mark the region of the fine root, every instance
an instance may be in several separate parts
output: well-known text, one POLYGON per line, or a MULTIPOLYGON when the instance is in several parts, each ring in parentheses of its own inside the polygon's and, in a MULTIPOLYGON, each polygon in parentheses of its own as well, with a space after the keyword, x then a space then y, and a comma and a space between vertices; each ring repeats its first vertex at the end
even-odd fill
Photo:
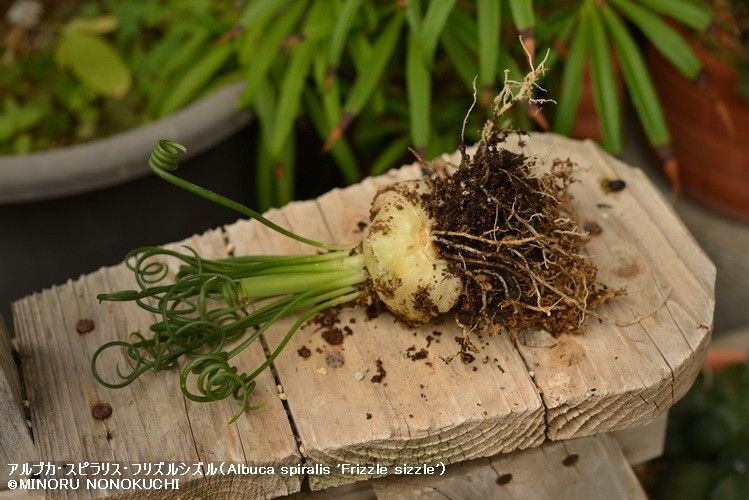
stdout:
POLYGON ((434 225, 433 240, 442 257, 452 263, 452 269, 464 276, 465 286, 457 316, 466 333, 480 327, 495 331, 499 327, 513 333, 529 329, 545 329, 554 335, 582 333, 589 317, 598 317, 594 310, 599 304, 620 293, 597 282, 597 268, 581 250, 589 238, 578 226, 570 207, 574 163, 556 159, 549 171, 539 173, 532 158, 511 151, 503 145, 508 137, 515 133, 499 128, 500 119, 516 101, 539 105, 549 100, 533 97, 534 90, 541 88, 536 81, 544 74, 546 57, 535 66, 529 56, 530 72, 520 81, 510 80, 506 72, 504 88, 494 100, 492 117, 484 125, 481 139, 473 156, 469 155, 461 142, 461 162, 453 176, 430 176, 431 193, 424 196, 423 203, 430 212, 434 225))

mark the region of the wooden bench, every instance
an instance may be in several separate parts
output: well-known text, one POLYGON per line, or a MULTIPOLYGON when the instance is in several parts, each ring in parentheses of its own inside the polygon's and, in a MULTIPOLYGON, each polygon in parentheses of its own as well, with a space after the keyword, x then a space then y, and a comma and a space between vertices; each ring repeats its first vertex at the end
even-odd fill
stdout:
MULTIPOLYGON (((610 157, 591 142, 574 141, 551 134, 533 134, 525 149, 545 161, 569 157, 580 166, 573 192, 581 223, 595 222, 603 229, 586 246, 606 285, 627 287, 627 294, 600 308, 604 322, 592 321, 584 336, 553 338, 545 332, 525 332, 514 342, 508 335, 482 336, 473 363, 447 362, 459 349, 454 339, 461 333, 450 320, 411 330, 385 314, 368 321, 362 309, 348 308, 340 312, 341 324, 352 328, 341 346, 329 346, 312 326, 298 332, 271 369, 260 375, 254 401, 265 403, 260 410, 242 415, 235 424, 227 425, 235 409, 234 403, 197 404, 182 398, 176 371, 149 373, 124 389, 111 390, 96 384, 90 372, 90 357, 99 345, 150 325, 154 316, 128 303, 97 303, 97 293, 134 287, 133 275, 122 265, 107 267, 13 303, 14 324, 34 438, 33 450, 27 442, 15 451, 53 461, 220 461, 268 465, 358 463, 459 463, 531 448, 543 448, 475 464, 466 477, 483 477, 494 460, 534 469, 557 460, 565 446, 556 441, 641 428, 659 420, 655 441, 662 443, 664 413, 689 389, 703 362, 712 327, 715 269, 662 197, 641 172, 610 157), (625 180, 625 190, 609 194, 600 187, 604 178, 625 180), (113 407, 109 419, 92 419, 92 408, 102 402, 113 407), (410 347, 428 348, 428 358, 413 361, 405 355, 410 347), (380 383, 371 382, 378 358, 387 373, 380 383), (80 319, 94 320, 91 332, 76 333, 80 319), (344 364, 330 367, 325 358, 334 351, 344 364), (313 352, 306 360, 296 353, 303 345, 313 352)), ((361 239, 360 222, 367 220, 370 201, 379 186, 420 175, 419 166, 412 165, 343 189, 335 189, 315 200, 292 203, 267 217, 311 238, 347 243, 361 239)), ((312 252, 254 222, 241 221, 183 241, 208 258, 230 254, 312 252)), ((330 475, 217 477, 191 480, 193 490, 275 497, 299 492, 304 481, 315 491, 369 478, 335 473, 330 475)), ((626 452, 609 436, 574 442, 620 469, 626 452)), ((5 450, 6 435, 25 432, 24 417, 16 404, 3 428, 2 459, 17 456, 5 450)), ((281 321, 263 336, 264 345, 274 347, 291 320, 281 321)), ((397 479, 372 483, 377 497, 398 498, 392 489, 397 479)), ((262 345, 255 344, 237 361, 258 364, 265 356, 262 345)), ((652 456, 652 447, 627 444, 626 433, 619 436, 632 456, 652 456)), ((452 488, 444 478, 426 478, 413 488, 452 488)), ((631 471, 614 471, 612 477, 631 486, 631 471)), ((553 479, 548 479, 549 492, 558 490, 553 479)))

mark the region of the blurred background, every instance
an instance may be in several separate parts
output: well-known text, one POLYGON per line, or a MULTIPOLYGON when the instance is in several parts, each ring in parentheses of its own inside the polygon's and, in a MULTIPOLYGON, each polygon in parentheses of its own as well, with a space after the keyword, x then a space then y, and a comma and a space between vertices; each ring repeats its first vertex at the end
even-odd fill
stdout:
MULTIPOLYGON (((236 215, 151 178, 145 162, 156 140, 165 136, 187 143, 191 155, 181 172, 189 179, 262 210, 319 194, 412 161, 414 152, 427 159, 456 149, 460 125, 476 90, 477 106, 466 129, 466 143, 474 142, 491 100, 506 79, 520 79, 530 63, 543 61, 548 70, 541 85, 558 104, 514 110, 505 125, 597 140, 612 154, 645 171, 666 196, 717 267, 716 345, 738 360, 746 353, 749 337, 749 0, 593 0, 571 1, 517 0, 88 0, 68 1, 0 0, 0 314, 10 323, 10 303, 27 294, 119 261, 130 248, 175 241, 236 219, 236 215)), ((647 473, 653 494, 720 498, 749 487, 749 375, 744 364, 699 380, 691 394, 673 411, 666 456, 647 473)))

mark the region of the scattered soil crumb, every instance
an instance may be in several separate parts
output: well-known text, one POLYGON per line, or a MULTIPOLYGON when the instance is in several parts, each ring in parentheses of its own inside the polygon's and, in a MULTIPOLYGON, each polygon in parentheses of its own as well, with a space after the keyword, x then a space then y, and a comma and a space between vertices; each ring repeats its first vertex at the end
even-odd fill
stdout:
POLYGON ((571 454, 564 458, 562 462, 563 465, 568 467, 572 466, 578 462, 579 456, 580 455, 575 454, 571 454))
POLYGON ((365 307, 365 312, 367 320, 371 320, 378 317, 383 310, 382 304, 378 301, 374 301, 365 307))
POLYGON ((626 186, 626 182, 621 179, 604 179, 601 184, 604 190, 608 192, 618 192, 623 190, 626 186))
POLYGON ((348 326, 344 326, 342 329, 345 334, 349 336, 352 335, 353 335, 353 330, 348 326))
POLYGON ((498 476, 496 482, 499 486, 504 485, 508 483, 512 480, 513 476, 512 474, 506 473, 508 474, 503 474, 498 476))
POLYGON ((406 350, 406 356, 413 361, 421 360, 427 358, 429 353, 426 349, 421 349, 419 350, 413 345, 406 350))
POLYGON ((303 345, 302 347, 297 350, 298 355, 303 358, 308 358, 312 355, 310 349, 305 346, 307 345, 303 345))
POLYGON ((372 414, 370 413, 366 413, 366 419, 368 420, 372 419, 372 414))
POLYGON ((91 332, 95 327, 95 323, 92 319, 84 318, 77 321, 76 326, 76 332, 79 334, 83 334, 91 332))
POLYGON ((376 361, 376 369, 377 373, 371 377, 371 383, 382 383, 383 379, 386 377, 387 373, 384 368, 382 360, 378 358, 376 361))
POLYGON ((596 236, 602 233, 603 229, 601 227, 597 222, 593 221, 588 221, 584 223, 583 228, 585 232, 592 236, 596 236))
POLYGON ((323 350, 319 347, 318 346, 315 350, 316 352, 320 354, 323 353, 323 350))
POLYGON ((91 414, 94 419, 101 420, 108 419, 111 415, 113 410, 110 404, 104 402, 100 402, 91 407, 91 414))
POLYGON ((326 357, 326 364, 333 368, 338 368, 344 364, 344 359, 342 354, 338 352, 330 352, 326 357))
POLYGON ((463 364, 470 364, 475 360, 475 356, 468 351, 476 352, 475 348, 470 342, 467 338, 456 336, 455 339, 460 348, 458 355, 463 364))
POLYGON ((340 329, 336 328, 333 330, 327 330, 322 332, 322 337, 328 344, 333 345, 339 345, 343 343, 343 333, 340 329))
POLYGON ((368 226, 368 222, 363 220, 357 223, 357 226, 358 232, 363 232, 366 227, 368 226))
MULTIPOLYGON (((322 337, 329 345, 339 345, 343 343, 344 332, 341 328, 337 326, 340 322, 339 312, 338 309, 329 309, 317 314, 310 319, 311 323, 317 326, 316 330, 322 330, 322 337)), ((352 330, 347 326, 348 330, 352 330)))

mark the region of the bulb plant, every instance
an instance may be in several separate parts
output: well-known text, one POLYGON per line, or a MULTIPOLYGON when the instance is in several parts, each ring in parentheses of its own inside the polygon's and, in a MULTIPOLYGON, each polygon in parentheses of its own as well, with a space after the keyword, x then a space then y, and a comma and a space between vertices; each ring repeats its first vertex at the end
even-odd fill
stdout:
POLYGON ((214 260, 204 259, 189 248, 184 252, 152 247, 134 249, 125 260, 134 273, 139 289, 99 294, 99 300, 132 301, 158 316, 149 333, 134 332, 128 340, 114 340, 100 347, 92 358, 94 378, 109 388, 124 387, 149 370, 163 370, 180 366, 181 389, 186 398, 203 403, 232 397, 241 403, 235 418, 248 409, 257 376, 275 361, 300 326, 316 313, 345 304, 382 306, 407 325, 423 324, 451 311, 467 333, 476 329, 514 333, 527 328, 542 328, 554 335, 581 333, 597 305, 619 293, 596 282, 597 269, 580 250, 588 237, 578 229, 569 207, 572 164, 558 160, 549 172, 537 173, 532 157, 510 151, 506 144, 515 134, 501 128, 502 117, 515 101, 539 105, 530 95, 543 71, 543 63, 534 68, 522 81, 509 80, 493 102, 493 115, 485 122, 477 148, 470 154, 460 138, 460 159, 454 174, 422 162, 432 174, 383 188, 375 195, 368 226, 359 244, 343 246, 307 239, 272 222, 250 208, 188 182, 173 174, 184 146, 168 140, 160 141, 149 160, 152 170, 164 180, 247 216, 283 235, 320 250, 316 255, 235 256, 214 260), (231 361, 266 332, 279 318, 296 315, 294 323, 263 363, 249 371, 231 361), (117 370, 118 380, 105 380, 100 373, 101 356, 111 349, 124 350, 130 371, 117 370), (170 275, 166 259, 177 259, 181 264, 175 276, 170 275))

